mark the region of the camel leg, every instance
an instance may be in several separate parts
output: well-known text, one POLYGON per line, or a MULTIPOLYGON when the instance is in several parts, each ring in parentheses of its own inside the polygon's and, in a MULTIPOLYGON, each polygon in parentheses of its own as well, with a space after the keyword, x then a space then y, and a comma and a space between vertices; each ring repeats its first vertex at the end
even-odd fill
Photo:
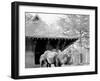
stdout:
POLYGON ((57 66, 60 67, 62 65, 59 59, 56 59, 56 68, 57 66))
POLYGON ((47 67, 51 67, 51 64, 47 63, 47 67))

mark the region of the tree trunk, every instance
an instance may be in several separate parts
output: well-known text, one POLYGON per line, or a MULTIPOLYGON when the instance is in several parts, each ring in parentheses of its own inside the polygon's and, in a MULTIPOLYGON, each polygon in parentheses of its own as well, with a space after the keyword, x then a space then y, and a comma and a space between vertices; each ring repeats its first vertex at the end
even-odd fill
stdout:
POLYGON ((82 31, 80 29, 80 44, 81 48, 80 59, 80 64, 84 63, 83 62, 83 58, 82 47, 82 38, 81 40, 82 36, 82 31))

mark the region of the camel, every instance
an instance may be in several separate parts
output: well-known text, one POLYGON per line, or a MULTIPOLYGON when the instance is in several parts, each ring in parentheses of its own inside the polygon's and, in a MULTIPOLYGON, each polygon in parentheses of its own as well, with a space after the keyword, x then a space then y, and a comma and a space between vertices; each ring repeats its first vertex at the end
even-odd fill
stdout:
POLYGON ((50 50, 45 51, 44 54, 43 53, 40 57, 40 66, 43 67, 43 66, 47 67, 51 67, 52 64, 56 67, 64 65, 71 64, 72 63, 72 59, 70 54, 68 53, 64 53, 64 51, 60 51, 60 50, 53 49, 53 50, 50 51, 50 50))
POLYGON ((55 67, 56 65, 56 57, 58 53, 57 53, 55 49, 51 49, 53 50, 48 50, 43 53, 40 57, 40 67, 46 66, 47 67, 51 67, 51 66, 53 63, 55 67))

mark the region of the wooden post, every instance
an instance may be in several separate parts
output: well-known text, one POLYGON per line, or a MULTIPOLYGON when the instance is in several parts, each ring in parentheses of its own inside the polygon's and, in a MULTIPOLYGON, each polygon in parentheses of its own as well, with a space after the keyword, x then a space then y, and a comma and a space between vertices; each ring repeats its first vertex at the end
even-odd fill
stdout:
POLYGON ((50 41, 48 38, 47 41, 46 50, 48 50, 49 49, 50 41))
POLYGON ((37 41, 35 38, 33 41, 32 49, 33 55, 33 65, 35 65, 35 55, 36 53, 35 52, 37 41))
POLYGON ((64 42, 62 46, 62 50, 64 50, 65 49, 66 39, 64 39, 64 42))
POLYGON ((60 39, 59 38, 57 44, 56 48, 57 50, 60 49, 60 45, 59 47, 60 43, 60 39))

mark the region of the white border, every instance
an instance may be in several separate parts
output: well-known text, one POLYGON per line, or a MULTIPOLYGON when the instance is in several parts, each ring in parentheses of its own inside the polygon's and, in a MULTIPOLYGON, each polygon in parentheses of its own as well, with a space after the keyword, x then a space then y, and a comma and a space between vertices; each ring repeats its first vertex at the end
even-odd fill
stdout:
POLYGON ((20 76, 27 75, 35 75, 48 74, 63 73, 69 73, 80 72, 95 71, 95 11, 93 10, 78 9, 62 8, 45 7, 29 6, 19 6, 19 74, 20 76), (90 15, 90 65, 84 66, 79 66, 65 67, 49 68, 36 68, 26 69, 25 66, 25 12, 38 12, 53 13, 59 13, 59 12, 63 14, 63 13, 66 14, 86 14, 90 15))

